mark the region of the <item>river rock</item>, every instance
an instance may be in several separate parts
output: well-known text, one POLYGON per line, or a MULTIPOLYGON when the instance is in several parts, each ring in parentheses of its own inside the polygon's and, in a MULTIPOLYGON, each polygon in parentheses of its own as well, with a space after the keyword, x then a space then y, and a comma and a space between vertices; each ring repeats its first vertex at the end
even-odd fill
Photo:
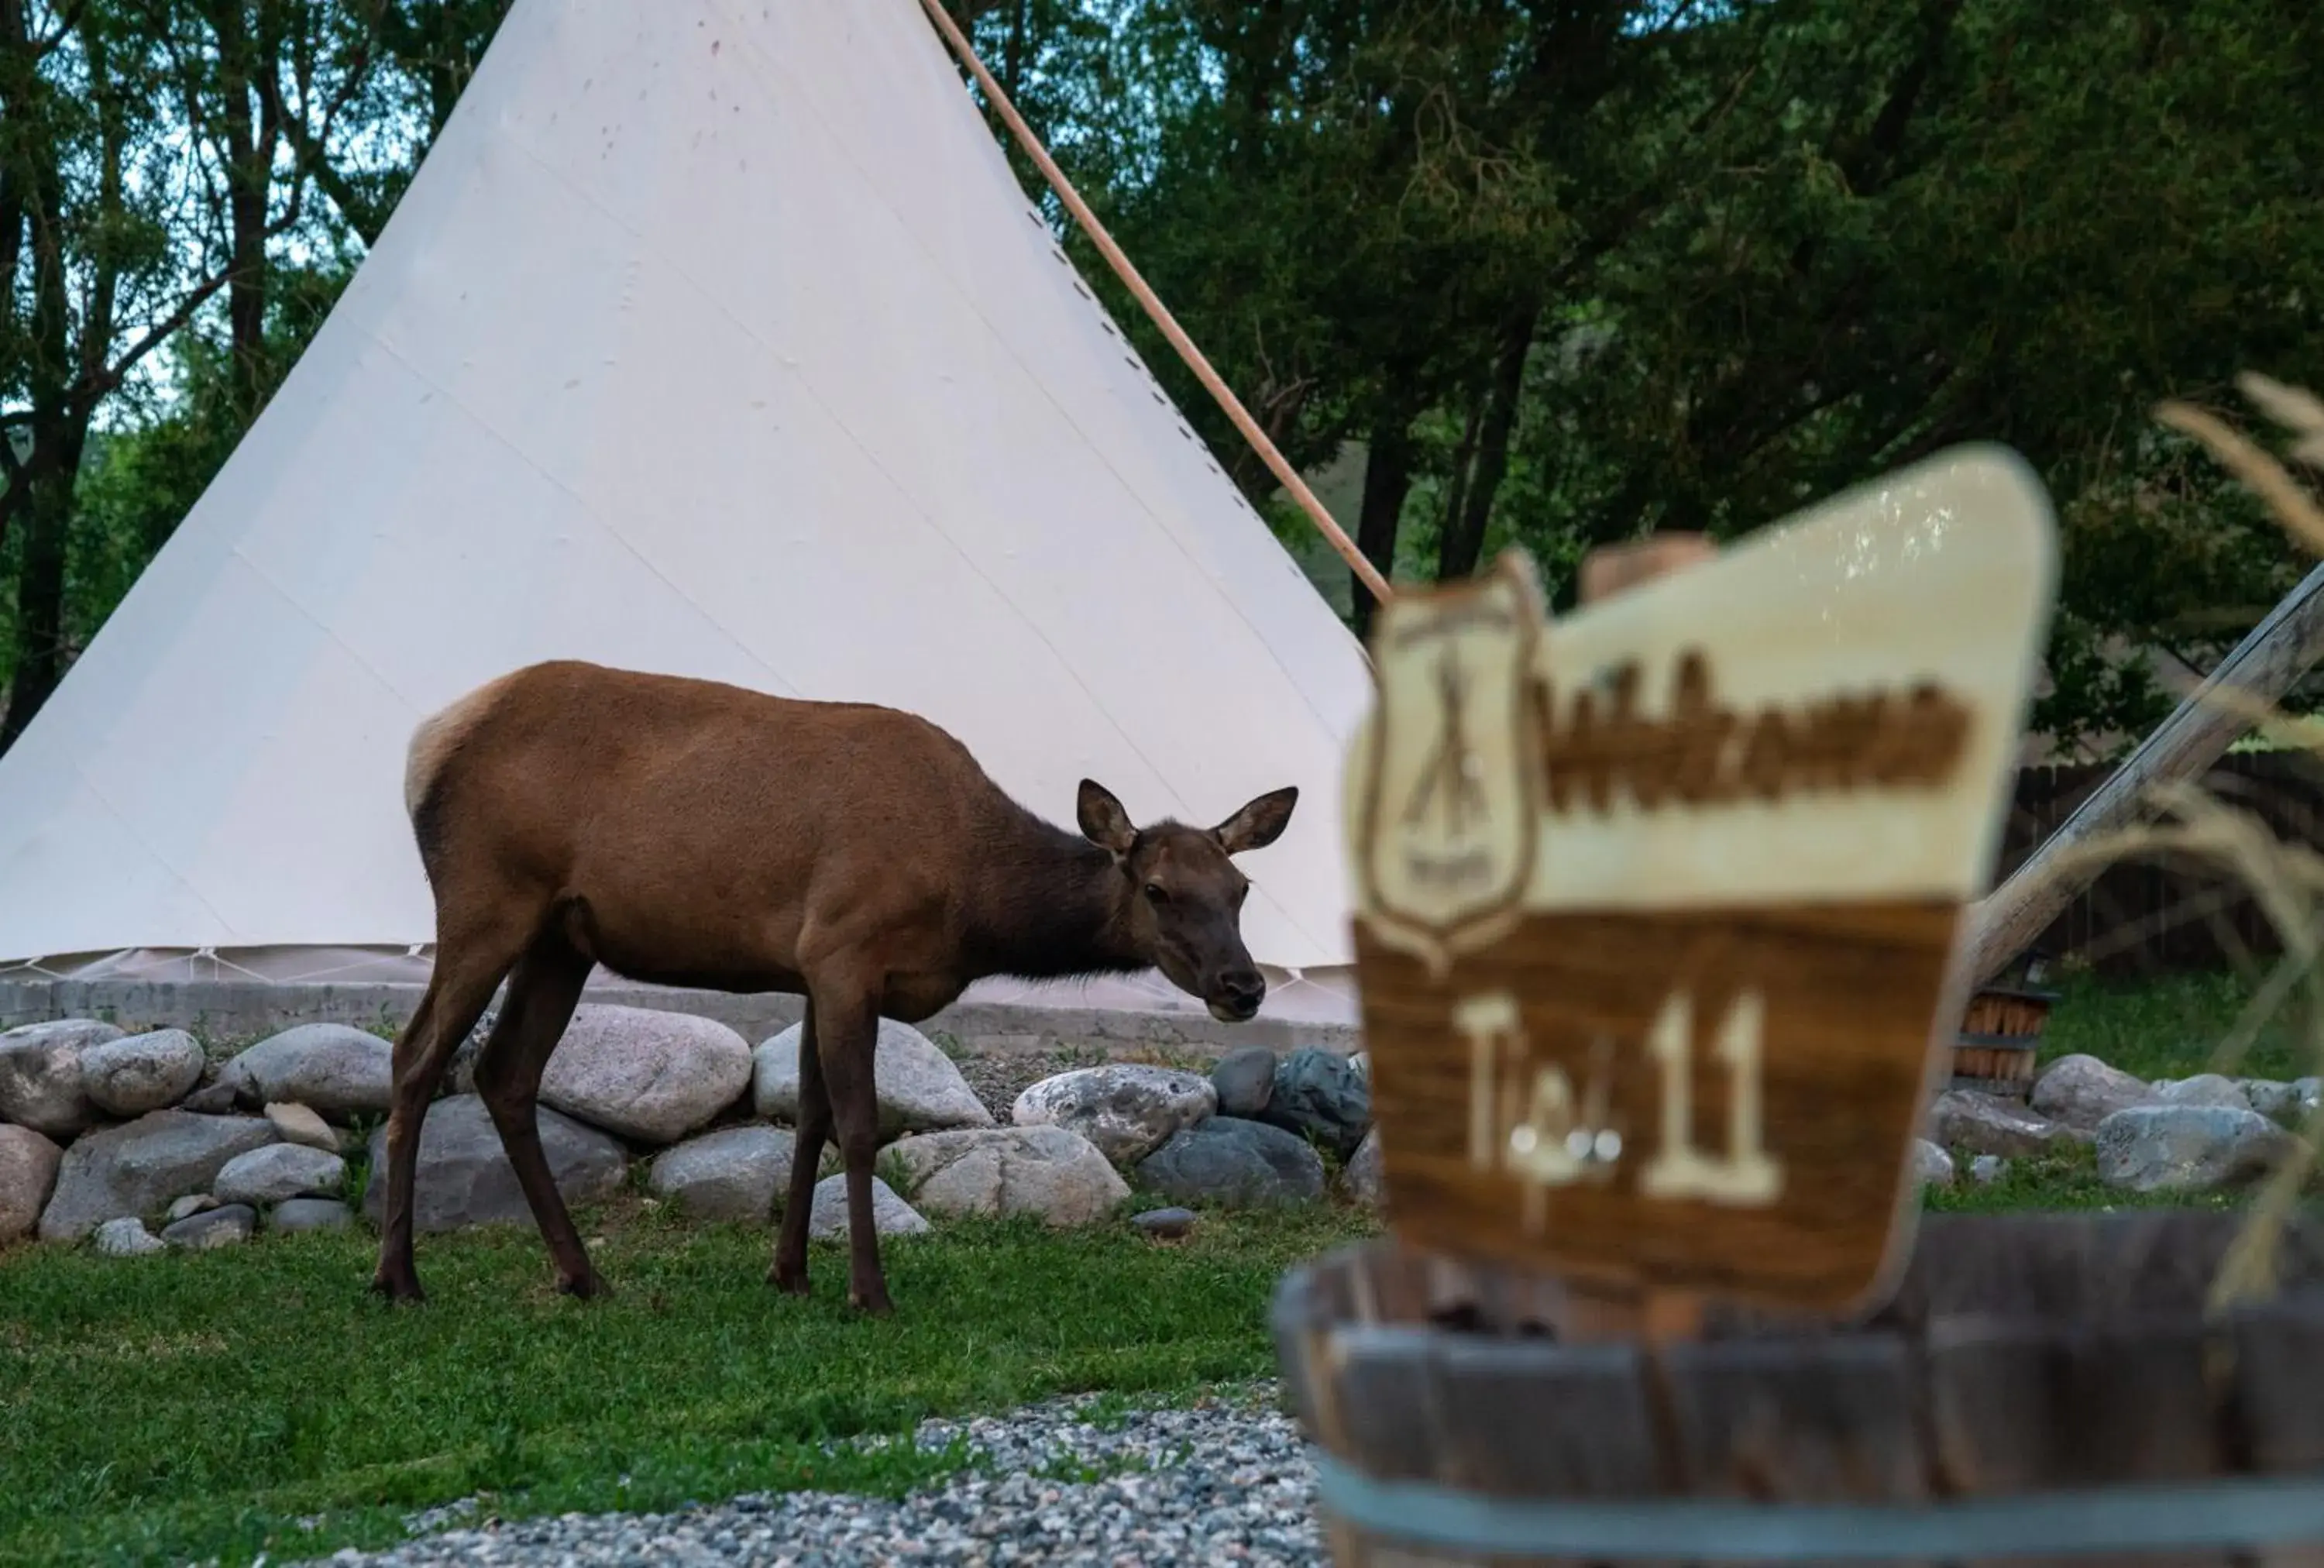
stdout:
POLYGON ((2151 1101, 2154 1093, 2146 1083, 2089 1055, 2075 1054, 2060 1058, 2040 1075, 2030 1095, 2030 1107, 2036 1114, 2061 1124, 2090 1132, 2113 1112, 2151 1101))
POLYGON ((1259 1119, 1305 1138, 1315 1139, 1342 1160, 1349 1158, 1370 1130, 1372 1116, 1369 1082, 1342 1056, 1315 1047, 1303 1047, 1289 1054, 1277 1065, 1268 1105, 1259 1119))
POLYGON ((670 1145, 706 1124, 741 1096, 749 1085, 752 1068, 751 1047, 742 1035, 717 1020, 669 1010, 591 1003, 578 1008, 546 1066, 540 1091, 541 1102, 620 1136, 650 1144, 670 1145))
POLYGON ((346 1163, 338 1155, 302 1145, 277 1142, 234 1158, 220 1170, 212 1189, 222 1204, 264 1206, 300 1197, 331 1195, 338 1192, 346 1177, 346 1163))
POLYGON ((164 1223, 173 1223, 189 1217, 221 1206, 218 1199, 209 1193, 188 1194, 176 1199, 169 1205, 164 1216, 164 1223))
POLYGON ((1342 1168, 1342 1184, 1348 1195, 1365 1207, 1376 1210, 1382 1208, 1386 1199, 1384 1164, 1379 1129, 1376 1125, 1369 1132, 1342 1168))
POLYGON ((1200 1121, 1216 1110, 1217 1093, 1211 1080, 1194 1073, 1144 1064, 1114 1064, 1069 1071, 1038 1082, 1022 1092, 1012 1105, 1011 1121, 1019 1127, 1056 1126, 1070 1130, 1090 1141, 1106 1159, 1122 1167, 1136 1164, 1182 1128, 1200 1121))
POLYGON ((340 1136, 311 1108, 298 1103, 269 1102, 263 1107, 263 1113, 282 1141, 334 1153, 343 1152, 340 1136))
POLYGON ((231 1058, 221 1071, 219 1083, 234 1085, 238 1105, 253 1111, 270 1102, 293 1102, 309 1106, 327 1120, 343 1121, 356 1116, 385 1115, 391 1105, 392 1047, 387 1040, 368 1032, 336 1023, 314 1023, 299 1026, 260 1041, 231 1058))
MULTIPOLYGON (((809 1234, 812 1239, 845 1241, 850 1237, 844 1175, 835 1174, 822 1180, 814 1188, 809 1217, 809 1234)), ((874 1231, 881 1237, 925 1233, 931 1229, 929 1222, 888 1186, 885 1181, 874 1176, 872 1183, 874 1231)))
POLYGON ((288 1200, 274 1207, 268 1218, 270 1229, 281 1234, 341 1231, 352 1227, 354 1213, 345 1203, 332 1199, 301 1197, 288 1200))
POLYGON ((208 1210, 169 1225, 161 1234, 162 1244, 190 1250, 202 1250, 246 1241, 256 1231, 257 1215, 254 1208, 236 1203, 208 1210))
POLYGON ((2283 1126, 2297 1128, 2319 1109, 2319 1082, 2316 1077, 2304 1077, 2289 1083, 2252 1079, 2236 1081, 2254 1110, 2283 1126))
POLYGON ((2152 1102, 2163 1104, 2211 1106, 2242 1110, 2255 1109, 2239 1084, 2220 1074, 2207 1073, 2179 1080, 2163 1080, 2153 1085, 2152 1102))
POLYGON ((95 1229, 93 1246, 97 1254, 112 1257, 130 1257, 149 1255, 165 1250, 165 1244, 149 1231, 141 1218, 122 1217, 106 1222, 95 1229))
MULTIPOLYGON (((533 1217, 483 1101, 475 1095, 454 1095, 432 1103, 422 1124, 414 1187, 414 1229, 431 1232, 485 1224, 532 1224, 533 1217)), ((612 1137, 545 1106, 536 1106, 537 1123, 554 1181, 569 1207, 604 1200, 620 1188, 627 1167, 622 1146, 612 1137)), ((365 1215, 375 1227, 383 1214, 387 1164, 386 1127, 374 1132, 369 1146, 370 1170, 363 1202, 365 1215)))
POLYGON ((106 1220, 156 1213, 179 1195, 210 1191, 219 1171, 236 1156, 274 1142, 274 1129, 262 1118, 206 1116, 178 1110, 161 1110, 128 1122, 91 1132, 75 1141, 65 1152, 52 1196, 40 1222, 39 1232, 43 1240, 79 1240, 106 1220))
POLYGON ((1931 1107, 1926 1137, 1950 1151, 2016 1158, 2035 1155, 2077 1137, 2076 1130, 2036 1114, 2014 1102, 1971 1091, 1951 1090, 1939 1095, 1931 1107))
POLYGON ((1323 1196, 1326 1178, 1321 1157, 1305 1139, 1269 1123, 1215 1115, 1195 1126, 1180 1130, 1137 1167, 1141 1184, 1175 1203, 1251 1207, 1313 1201, 1323 1196))
POLYGON ((2129 1108, 2109 1116, 2098 1129, 2095 1151, 2098 1174, 2108 1185, 2140 1193, 2163 1190, 2210 1191, 2255 1181, 2293 1154, 2298 1143, 2293 1135, 2246 1107, 2210 1104, 2161 1104, 2129 1108))
POLYGON ((26 1025, 0 1034, 0 1121, 26 1126, 52 1139, 69 1139, 95 1123, 99 1111, 87 1094, 82 1056, 89 1047, 123 1038, 123 1031, 112 1025, 88 1019, 65 1019, 26 1025))
MULTIPOLYGON (((880 1021, 874 1061, 874 1080, 883 1142, 903 1134, 995 1125, 993 1118, 948 1057, 916 1028, 885 1018, 880 1021)), ((798 1093, 798 1055, 802 1028, 797 1024, 762 1043, 753 1054, 752 1091, 756 1113, 762 1118, 797 1123, 798 1093)))
POLYGON ((1217 1098, 1217 1113, 1245 1119, 1256 1119, 1266 1110, 1272 1092, 1277 1060, 1275 1051, 1266 1047, 1244 1047, 1229 1053, 1215 1065, 1210 1075, 1217 1098))
POLYGON ((650 1190, 698 1221, 764 1224, 781 1203, 792 1174, 796 1136, 788 1130, 753 1124, 724 1129, 700 1136, 666 1150, 654 1160, 649 1176, 650 1190))
POLYGON ((1998 1155, 1982 1154, 1975 1157, 1969 1163, 1969 1178, 1978 1185, 1990 1185, 2002 1180, 2008 1173, 2010 1162, 1998 1155))
POLYGON ((0 1247, 32 1233, 53 1189, 64 1152, 52 1140, 31 1128, 0 1123, 0 1247))
POLYGON ((1942 1148, 1926 1139, 1915 1139, 1914 1172, 1916 1179, 1921 1185, 1950 1189, 1956 1182, 1956 1167, 1952 1157, 1942 1148))
POLYGON ((89 1046, 80 1055, 86 1092, 96 1107, 112 1116, 127 1119, 176 1104, 198 1084, 205 1064, 204 1051, 193 1037, 180 1029, 160 1029, 89 1046))
POLYGON ((1142 1233, 1161 1240, 1181 1239, 1194 1229, 1197 1222, 1195 1212, 1183 1207, 1171 1206, 1142 1212, 1131 1217, 1131 1224, 1142 1233))
POLYGON ((1089 1225, 1107 1218, 1130 1194, 1129 1185, 1091 1139, 1064 1126, 1037 1125, 1003 1128, 960 1130, 904 1139, 890 1148, 890 1157, 900 1166, 917 1209, 951 1215, 1035 1215, 1054 1228, 1089 1225))

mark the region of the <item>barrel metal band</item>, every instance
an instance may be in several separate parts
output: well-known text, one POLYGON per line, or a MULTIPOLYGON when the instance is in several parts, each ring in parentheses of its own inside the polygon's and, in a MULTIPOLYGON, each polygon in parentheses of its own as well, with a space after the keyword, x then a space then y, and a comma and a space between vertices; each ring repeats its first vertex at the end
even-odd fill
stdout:
POLYGON ((1914 1559, 2262 1545, 2288 1541, 2324 1541, 2324 1477, 2225 1477, 2199 1484, 2145 1486, 1966 1499, 1929 1506, 1766 1504, 1704 1499, 1554 1501, 1491 1498, 1425 1481, 1377 1480, 1320 1451, 1313 1451, 1324 1512, 1376 1536, 1485 1555, 1728 1560, 1914 1559))

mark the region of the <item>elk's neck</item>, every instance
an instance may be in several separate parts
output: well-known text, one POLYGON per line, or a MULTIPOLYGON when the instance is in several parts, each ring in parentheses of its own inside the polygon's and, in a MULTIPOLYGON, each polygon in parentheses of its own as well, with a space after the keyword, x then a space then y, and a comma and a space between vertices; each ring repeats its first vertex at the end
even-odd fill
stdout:
POLYGON ((995 824, 982 835, 967 909, 965 955, 976 973, 1045 979, 1136 972, 1150 965, 1132 949, 1125 934, 1121 877, 1106 850, 1025 813, 995 824))

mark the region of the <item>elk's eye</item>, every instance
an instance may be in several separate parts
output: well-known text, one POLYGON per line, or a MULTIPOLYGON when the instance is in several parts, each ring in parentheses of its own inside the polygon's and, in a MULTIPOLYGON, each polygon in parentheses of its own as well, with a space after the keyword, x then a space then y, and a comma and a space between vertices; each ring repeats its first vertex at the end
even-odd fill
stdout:
POLYGON ((1150 903, 1158 906, 1167 905, 1169 901, 1168 893, 1158 883, 1149 882, 1144 886, 1144 895, 1150 903))

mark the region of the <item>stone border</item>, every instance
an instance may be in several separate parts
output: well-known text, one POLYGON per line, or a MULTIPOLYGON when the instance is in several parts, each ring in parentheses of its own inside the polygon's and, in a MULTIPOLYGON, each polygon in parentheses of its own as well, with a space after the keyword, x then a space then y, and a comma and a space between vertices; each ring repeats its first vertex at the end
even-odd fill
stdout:
MULTIPOLYGON (((0 1029, 62 1018, 97 1018, 129 1028, 179 1028, 217 1038, 266 1034, 302 1023, 336 1022, 360 1028, 402 1024, 417 1006, 423 987, 407 982, 295 983, 226 982, 56 981, 0 981, 0 1029)), ((1148 1012, 1014 1004, 955 1004, 916 1026, 931 1038, 948 1037, 966 1055, 1029 1055, 1079 1048, 1114 1056, 1153 1047, 1193 1047, 1221 1051, 1261 1045, 1281 1055, 1309 1046, 1348 1056, 1362 1048, 1360 1030, 1354 1026, 1270 1019, 1231 1026, 1192 1012, 1148 1012)), ((724 1022, 755 1043, 799 1021, 802 1000, 779 993, 741 994, 622 984, 589 987, 584 1001, 690 1013, 724 1022)))

